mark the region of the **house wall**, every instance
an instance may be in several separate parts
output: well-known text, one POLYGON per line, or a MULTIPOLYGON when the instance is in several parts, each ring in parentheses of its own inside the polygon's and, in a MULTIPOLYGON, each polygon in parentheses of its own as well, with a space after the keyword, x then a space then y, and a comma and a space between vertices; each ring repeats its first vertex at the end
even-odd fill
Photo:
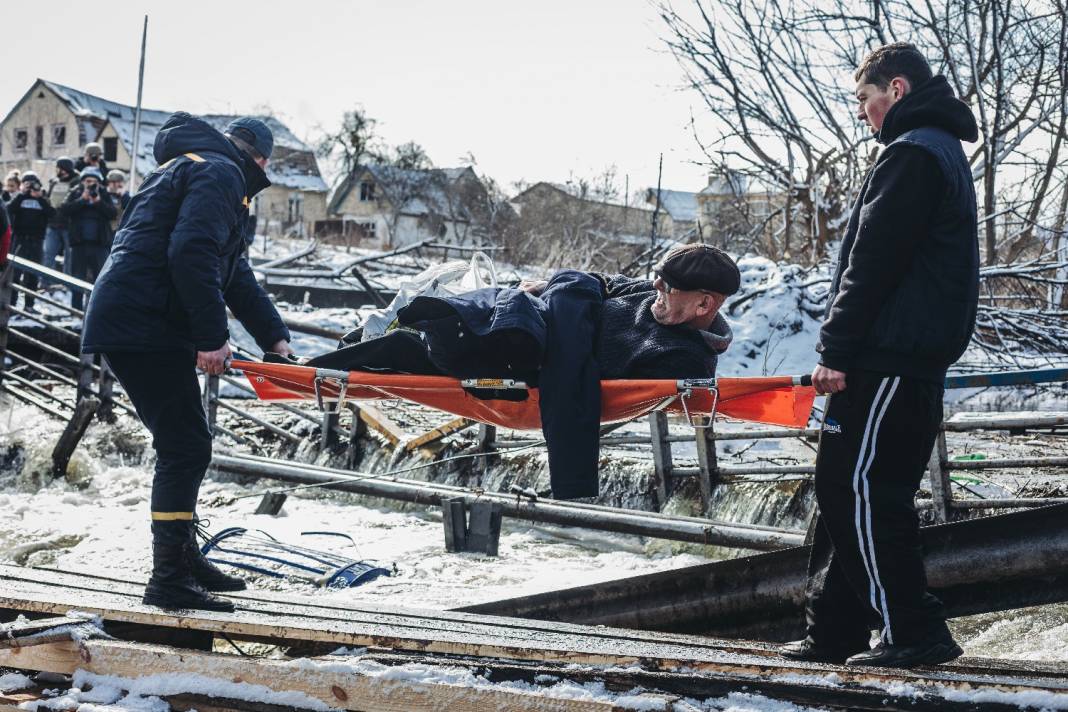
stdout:
POLYGON ((294 232, 301 236, 311 236, 314 222, 326 218, 326 194, 318 191, 300 191, 281 185, 272 185, 260 193, 254 201, 254 212, 258 218, 257 233, 273 236, 279 236, 294 232), (295 197, 300 197, 303 203, 302 210, 302 219, 294 221, 289 202, 295 197))
POLYGON ((75 158, 83 152, 79 142, 78 124, 73 114, 48 87, 38 84, 25 102, 0 125, 0 169, 4 174, 13 169, 35 171, 45 183, 55 174, 54 163, 56 158, 65 155, 75 158), (15 150, 15 132, 19 129, 27 129, 27 144, 24 150, 15 150), (53 126, 63 126, 65 130, 65 142, 61 145, 53 144, 52 131, 53 126), (39 155, 35 143, 35 130, 41 126, 44 141, 39 155))

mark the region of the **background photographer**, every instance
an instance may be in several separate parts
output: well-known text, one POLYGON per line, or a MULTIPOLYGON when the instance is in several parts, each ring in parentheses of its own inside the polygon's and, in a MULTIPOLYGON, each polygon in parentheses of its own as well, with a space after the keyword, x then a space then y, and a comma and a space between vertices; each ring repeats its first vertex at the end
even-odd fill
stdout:
MULTIPOLYGON (((107 175, 109 169, 103 158, 103 150, 100 144, 96 142, 91 142, 86 145, 83 157, 79 158, 74 165, 74 169, 79 172, 89 167, 96 168, 100 173, 102 177, 107 175)), ((103 182, 103 177, 100 181, 103 182)))
MULTIPOLYGON (((22 176, 20 191, 11 201, 7 207, 14 239, 12 254, 40 263, 42 258, 44 237, 49 220, 55 211, 46 196, 37 174, 27 170, 22 176)), ((21 272, 17 278, 20 284, 31 290, 36 290, 38 283, 37 275, 27 272, 21 272)), ((26 297, 26 309, 33 309, 35 301, 31 295, 26 297)), ((18 291, 12 291, 11 298, 12 306, 17 302, 18 291)))
MULTIPOLYGON (((70 252, 70 268, 68 272, 71 276, 92 283, 96 280, 108 255, 111 239, 111 221, 115 218, 117 211, 110 194, 104 189, 102 175, 96 168, 89 166, 82 171, 80 185, 72 191, 60 209, 69 220, 70 252)), ((82 309, 82 293, 73 290, 71 303, 74 308, 82 309)))

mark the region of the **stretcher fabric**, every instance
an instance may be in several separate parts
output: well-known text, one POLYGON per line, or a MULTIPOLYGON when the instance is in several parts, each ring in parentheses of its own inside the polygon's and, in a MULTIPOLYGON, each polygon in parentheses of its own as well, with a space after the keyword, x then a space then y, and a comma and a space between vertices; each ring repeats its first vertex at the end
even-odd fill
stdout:
MULTIPOLYGON (((675 412, 688 412, 691 416, 716 414, 736 419, 780 426, 801 428, 807 425, 815 394, 812 386, 796 385, 793 376, 715 378, 715 390, 705 387, 688 388, 678 381, 669 379, 601 380, 601 422, 606 424, 629 421, 662 408, 675 412)), ((458 379, 441 376, 415 376, 356 371, 334 372, 329 374, 347 373, 345 395, 346 400, 406 400, 480 422, 509 429, 536 430, 541 428, 538 388, 530 388, 524 400, 482 399, 458 379)), ((234 361, 231 367, 243 371, 260 399, 266 401, 290 401, 316 398, 316 379, 325 372, 311 367, 286 364, 234 361)), ((341 391, 339 378, 322 378, 318 394, 325 400, 337 400, 341 391)), ((485 389, 500 388, 493 382, 486 382, 485 389)))

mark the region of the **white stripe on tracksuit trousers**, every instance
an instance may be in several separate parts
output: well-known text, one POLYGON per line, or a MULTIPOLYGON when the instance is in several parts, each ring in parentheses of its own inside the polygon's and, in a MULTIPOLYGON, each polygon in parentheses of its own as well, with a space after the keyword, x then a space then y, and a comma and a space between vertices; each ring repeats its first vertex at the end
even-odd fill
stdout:
POLYGON ((886 602, 885 588, 880 579, 872 530, 869 473, 876 454, 879 430, 887 409, 900 382, 900 377, 884 377, 872 402, 853 476, 853 487, 855 495, 855 523, 859 549, 870 583, 870 601, 872 608, 881 614, 884 626, 880 637, 888 644, 893 644, 889 612, 886 602))

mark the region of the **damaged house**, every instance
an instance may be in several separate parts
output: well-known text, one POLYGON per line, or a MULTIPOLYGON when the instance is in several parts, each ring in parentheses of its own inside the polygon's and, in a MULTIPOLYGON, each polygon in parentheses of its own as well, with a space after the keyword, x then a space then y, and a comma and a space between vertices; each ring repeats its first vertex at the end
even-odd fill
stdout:
MULTIPOLYGON (((0 170, 33 170, 46 182, 55 174, 54 163, 59 156, 80 157, 89 142, 100 142, 108 166, 129 173, 133 164, 134 107, 100 98, 79 90, 38 78, 0 123, 0 170)), ((274 132, 275 149, 266 171, 273 185, 256 196, 252 210, 259 217, 258 233, 309 235, 311 226, 326 215, 327 186, 321 177, 313 150, 301 141, 278 118, 261 116, 274 132)), ((142 176, 156 168, 153 150, 155 136, 172 111, 142 109, 136 172, 142 176)), ((218 114, 201 117, 217 128, 223 129, 235 116, 218 114)))
POLYGON ((432 240, 461 245, 495 244, 498 237, 515 216, 506 202, 496 200, 471 167, 453 168, 409 169, 388 165, 373 164, 359 167, 340 183, 330 200, 328 210, 330 217, 316 225, 316 235, 332 241, 376 248, 396 248, 426 240, 432 240))

